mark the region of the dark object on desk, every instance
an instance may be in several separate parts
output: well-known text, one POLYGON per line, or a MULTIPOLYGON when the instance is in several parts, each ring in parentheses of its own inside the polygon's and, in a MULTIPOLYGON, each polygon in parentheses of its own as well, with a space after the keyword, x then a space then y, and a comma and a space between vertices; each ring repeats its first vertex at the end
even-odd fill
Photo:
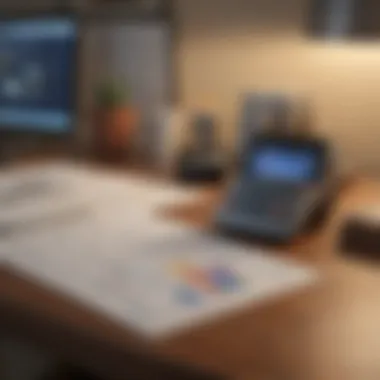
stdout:
POLYGON ((287 242, 298 235, 318 226, 324 219, 328 213, 333 198, 329 179, 330 169, 329 149, 326 142, 317 139, 272 135, 263 135, 254 139, 246 157, 242 172, 217 216, 217 225, 222 231, 257 237, 279 242, 287 242))
POLYGON ((225 172, 220 158, 218 156, 210 154, 208 155, 204 154, 199 157, 192 151, 188 151, 182 155, 180 160, 179 165, 177 176, 180 181, 187 182, 203 183, 212 182, 217 182, 221 181, 224 177, 225 172))
POLYGON ((178 179, 185 182, 193 182, 197 183, 212 182, 217 182, 223 179, 225 172, 225 162, 222 151, 217 140, 216 123, 212 116, 204 114, 196 116, 191 124, 191 130, 192 134, 189 138, 189 146, 181 153, 178 161, 177 174, 178 179))
POLYGON ((342 229, 339 240, 339 247, 341 252, 345 255, 362 259, 373 261, 380 261, 380 220, 378 221, 362 216, 357 216, 349 219, 345 224, 342 229))

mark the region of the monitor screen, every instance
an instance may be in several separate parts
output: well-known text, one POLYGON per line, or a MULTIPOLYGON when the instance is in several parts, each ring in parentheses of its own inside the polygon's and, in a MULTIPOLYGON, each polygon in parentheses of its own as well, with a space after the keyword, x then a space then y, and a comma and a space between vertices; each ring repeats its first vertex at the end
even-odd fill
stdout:
POLYGON ((54 18, 24 19, 0 21, 0 130, 20 130, 30 132, 63 133, 70 131, 74 124, 75 110, 75 87, 77 27, 74 19, 55 17, 54 18))
POLYGON ((317 175, 319 166, 318 157, 313 150, 300 148, 296 149, 288 147, 274 146, 267 146, 258 149, 254 156, 251 166, 252 171, 257 178, 268 180, 275 180, 301 183, 302 182, 308 182, 314 179, 317 175))

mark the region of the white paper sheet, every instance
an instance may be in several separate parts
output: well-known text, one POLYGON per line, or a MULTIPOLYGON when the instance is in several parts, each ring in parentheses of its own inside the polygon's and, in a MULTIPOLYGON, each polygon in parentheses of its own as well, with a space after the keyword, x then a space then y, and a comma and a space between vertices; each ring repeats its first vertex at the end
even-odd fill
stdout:
POLYGON ((76 299, 149 337, 157 337, 170 334, 178 330, 219 316, 272 297, 287 293, 311 284, 316 280, 316 273, 309 269, 274 258, 259 249, 245 248, 183 228, 161 224, 151 225, 143 234, 135 231, 109 228, 101 224, 80 223, 75 227, 61 228, 48 236, 41 236, 16 242, 8 247, 7 263, 15 269, 76 299), (218 268, 229 272, 238 285, 231 290, 218 289, 210 279, 218 268), (194 304, 192 300, 181 302, 180 297, 195 297, 194 304))
POLYGON ((9 239, 0 239, 0 252, 5 264, 67 295, 76 299, 149 337, 162 336, 263 300, 289 292, 312 283, 316 280, 316 274, 311 270, 273 257, 269 254, 258 249, 242 247, 214 237, 207 237, 194 230, 161 219, 154 212, 156 208, 168 203, 178 203, 194 199, 198 193, 162 183, 131 176, 122 177, 58 164, 36 172, 32 175, 50 179, 55 176, 54 183, 62 182, 70 188, 74 199, 86 200, 90 210, 78 218, 60 223, 47 224, 45 228, 19 234, 9 239))

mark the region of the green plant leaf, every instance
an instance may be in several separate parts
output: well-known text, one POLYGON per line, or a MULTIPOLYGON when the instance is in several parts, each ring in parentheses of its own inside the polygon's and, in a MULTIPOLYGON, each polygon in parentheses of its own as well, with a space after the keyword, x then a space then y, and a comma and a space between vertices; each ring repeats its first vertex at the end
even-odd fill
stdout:
POLYGON ((95 93, 95 99, 97 106, 107 108, 114 108, 126 105, 129 102, 130 98, 127 86, 123 85, 122 81, 118 82, 114 80, 109 80, 101 83, 97 86, 95 93))

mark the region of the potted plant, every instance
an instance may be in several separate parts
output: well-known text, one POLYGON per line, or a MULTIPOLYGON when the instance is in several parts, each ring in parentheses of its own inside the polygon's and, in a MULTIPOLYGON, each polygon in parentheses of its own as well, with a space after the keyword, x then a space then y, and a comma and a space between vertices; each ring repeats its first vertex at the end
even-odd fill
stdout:
POLYGON ((137 122, 137 113, 131 103, 129 93, 127 87, 120 82, 112 80, 102 82, 97 88, 95 96, 96 106, 95 135, 96 149, 98 154, 102 159, 111 160, 121 160, 125 158, 126 154, 130 153, 137 122))

